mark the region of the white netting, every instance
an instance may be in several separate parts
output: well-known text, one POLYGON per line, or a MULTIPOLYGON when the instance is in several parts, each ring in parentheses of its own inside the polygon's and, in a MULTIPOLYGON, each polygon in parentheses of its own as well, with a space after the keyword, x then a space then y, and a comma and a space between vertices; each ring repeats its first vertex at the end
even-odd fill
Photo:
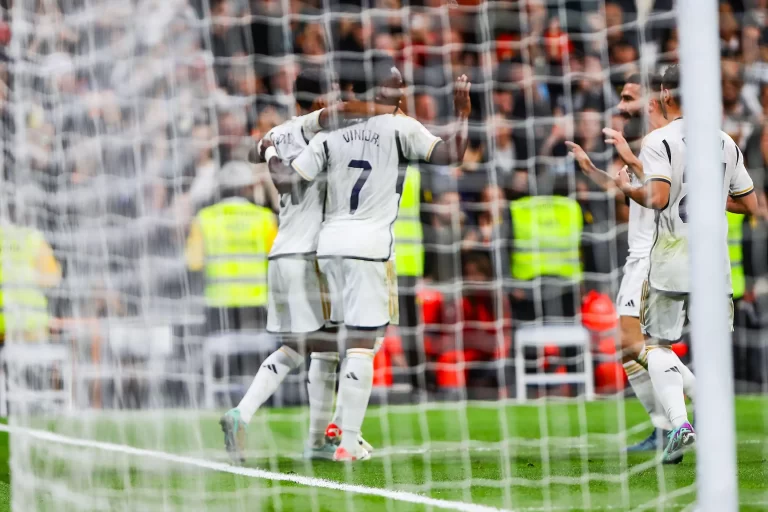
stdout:
MULTIPOLYGON (((5 329, 4 366, 9 414, 13 510, 420 510, 426 508, 464 510, 682 509, 695 500, 693 455, 676 467, 661 466, 655 453, 626 454, 625 449, 651 432, 648 416, 630 393, 614 345, 619 333, 612 308, 583 319, 592 332, 580 330, 583 297, 611 302, 616 296, 627 251, 627 208, 586 179, 567 156, 564 140, 578 141, 599 168, 616 171, 622 166, 600 129, 625 126, 616 109, 624 80, 635 71, 647 75, 676 60, 677 39, 671 1, 659 1, 638 23, 635 2, 592 0, 459 1, 219 0, 15 0, 0 20, 3 171, 0 204, 5 329), (310 67, 332 67, 343 80, 350 66, 368 70, 373 49, 393 54, 408 86, 403 107, 438 136, 451 134, 453 79, 465 72, 472 82, 471 140, 462 167, 420 165, 423 276, 400 267, 401 327, 390 330, 378 360, 373 400, 362 431, 375 448, 372 461, 351 467, 302 459, 308 419, 304 369, 290 377, 250 424, 247 467, 230 467, 217 420, 222 410, 236 404, 263 359, 278 343, 264 332, 258 310, 237 314, 206 308, 202 276, 190 255, 190 226, 198 210, 217 201, 216 176, 224 166, 244 163, 256 140, 295 113, 294 82, 297 72, 310 67), (580 247, 584 278, 524 280, 514 273, 510 201, 524 196, 559 194, 577 199, 584 224, 580 247), (541 327, 565 321, 570 328, 544 332, 541 327), (44 239, 62 272, 47 260, 44 239)), ((764 144, 766 17, 764 2, 721 6, 725 113, 724 129, 735 136, 756 182, 763 188, 764 144)), ((760 331, 765 293, 765 228, 756 220, 744 228, 748 294, 738 302, 735 343, 737 392, 764 393, 768 384, 767 348, 760 331)), ((738 454, 743 465, 741 503, 765 507, 766 403, 760 395, 737 399, 738 454)), ((270 184, 257 187, 254 202, 276 209, 280 206, 270 184)))

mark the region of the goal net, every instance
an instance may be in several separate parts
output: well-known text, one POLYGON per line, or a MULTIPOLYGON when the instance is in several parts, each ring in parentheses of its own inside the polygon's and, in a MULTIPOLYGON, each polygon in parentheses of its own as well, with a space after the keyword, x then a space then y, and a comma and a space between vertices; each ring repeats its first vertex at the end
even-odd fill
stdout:
MULTIPOLYGON (((676 61, 677 37, 671 3, 622 1, 518 0, 365 0, 14 0, 0 18, 2 161, 0 220, 3 332, 1 408, 7 419, 12 511, 191 510, 681 510, 695 503, 695 453, 687 454, 679 466, 662 466, 659 451, 626 452, 653 432, 651 420, 626 381, 615 302, 628 252, 628 206, 587 179, 569 156, 565 141, 578 142, 598 168, 614 173, 624 165, 601 131, 612 127, 639 141, 644 118, 626 120, 618 109, 623 84, 634 72, 648 85, 651 74, 676 61), (248 163, 248 153, 269 130, 296 115, 296 74, 311 67, 333 71, 344 96, 352 75, 367 76, 375 52, 390 53, 407 83, 401 108, 442 138, 454 133, 453 81, 463 73, 471 80, 470 142, 461 166, 413 162, 406 175, 397 244, 400 326, 390 326, 375 362, 374 387, 362 434, 374 447, 372 459, 352 465, 304 459, 308 425, 306 363, 293 372, 248 424, 246 465, 231 465, 218 417, 239 402, 265 357, 281 345, 264 327, 265 304, 217 308, 206 293, 206 251, 193 229, 200 210, 224 200, 218 186, 223 171, 246 166, 257 184, 248 200, 277 213, 280 201, 264 171, 248 163), (547 214, 557 229, 538 221, 547 214)), ((768 350, 760 330, 765 303, 765 231, 760 221, 748 220, 729 236, 734 260, 748 271, 738 304, 734 348, 737 385, 736 417, 739 464, 742 504, 759 508, 768 502, 764 473, 768 424, 768 350)), ((761 86, 764 8, 741 13, 723 4, 725 130, 740 144, 755 182, 762 186, 764 90, 761 86)), ((687 344, 675 349, 689 363, 687 344)))

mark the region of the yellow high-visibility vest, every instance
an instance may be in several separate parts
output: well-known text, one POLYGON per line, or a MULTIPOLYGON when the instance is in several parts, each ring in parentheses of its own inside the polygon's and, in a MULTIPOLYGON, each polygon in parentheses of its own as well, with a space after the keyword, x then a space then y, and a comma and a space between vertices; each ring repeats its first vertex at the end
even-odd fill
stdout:
POLYGON ((203 236, 205 253, 204 257, 205 293, 207 304, 212 307, 238 307, 263 306, 267 304, 267 276, 269 243, 268 236, 274 222, 274 214, 268 209, 246 201, 238 202, 223 201, 201 210, 198 214, 198 220, 203 236))
POLYGON ((400 201, 399 213, 393 229, 395 240, 395 253, 396 267, 398 275, 419 277, 423 276, 424 262, 423 230, 420 218, 420 173, 417 168, 409 166, 406 171, 405 179, 400 201))
POLYGON ((733 297, 737 299, 744 296, 746 285, 743 263, 743 250, 742 246, 743 236, 743 224, 745 216, 741 214, 737 214, 726 212, 728 227, 728 251, 730 260, 733 297))
POLYGON ((573 199, 557 196, 534 196, 512 201, 510 208, 513 227, 514 245, 511 256, 511 274, 514 279, 529 280, 542 276, 552 276, 570 279, 580 279, 582 272, 580 256, 580 243, 583 227, 583 217, 580 205, 573 199))
POLYGON ((43 235, 36 229, 11 225, 0 226, 0 312, 0 333, 4 335, 9 331, 28 333, 46 330, 49 324, 48 301, 38 282, 39 272, 37 264, 41 249, 45 242, 43 235))

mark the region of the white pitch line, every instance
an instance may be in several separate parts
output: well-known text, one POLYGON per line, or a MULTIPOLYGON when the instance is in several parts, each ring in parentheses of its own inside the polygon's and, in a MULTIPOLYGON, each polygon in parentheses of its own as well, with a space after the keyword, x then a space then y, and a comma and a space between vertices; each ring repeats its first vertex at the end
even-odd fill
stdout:
POLYGON ((147 457, 174 463, 199 467, 205 469, 244 476, 266 480, 290 482, 295 484, 357 494, 373 496, 447 510, 463 512, 512 512, 488 506, 456 501, 443 500, 405 491, 397 491, 359 485, 347 484, 319 478, 274 472, 253 468, 245 468, 223 463, 162 452, 103 442, 73 438, 45 431, 11 426, 0 423, 0 431, 27 436, 45 441, 71 446, 96 449, 142 457, 147 457))

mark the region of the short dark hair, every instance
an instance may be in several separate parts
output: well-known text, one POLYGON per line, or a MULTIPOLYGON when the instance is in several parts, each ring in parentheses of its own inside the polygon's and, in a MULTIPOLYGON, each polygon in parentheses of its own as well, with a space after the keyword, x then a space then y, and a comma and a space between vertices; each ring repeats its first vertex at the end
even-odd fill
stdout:
POLYGON ((304 70, 298 75, 294 85, 295 91, 296 102, 302 109, 306 110, 310 109, 313 103, 318 96, 326 94, 332 90, 332 77, 326 70, 316 67, 311 67, 304 70))
POLYGON ((377 86, 383 86, 392 76, 392 68, 397 69, 394 60, 388 53, 378 50, 373 50, 356 57, 351 57, 341 62, 341 79, 342 87, 345 88, 351 85, 352 89, 355 94, 364 94, 372 90, 377 86))
MULTIPOLYGON (((661 87, 662 79, 661 75, 657 73, 651 73, 648 78, 648 84, 652 91, 659 92, 661 87)), ((631 84, 644 85, 643 76, 639 73, 636 72, 629 75, 625 80, 625 84, 631 84)))
POLYGON ((682 107, 682 96, 680 88, 680 71, 679 66, 675 64, 668 67, 663 74, 661 81, 661 87, 670 91, 670 95, 674 99, 678 106, 682 107))
POLYGON ((642 75, 639 73, 631 73, 625 80, 625 84, 631 84, 642 85, 643 83, 642 79, 642 75))

